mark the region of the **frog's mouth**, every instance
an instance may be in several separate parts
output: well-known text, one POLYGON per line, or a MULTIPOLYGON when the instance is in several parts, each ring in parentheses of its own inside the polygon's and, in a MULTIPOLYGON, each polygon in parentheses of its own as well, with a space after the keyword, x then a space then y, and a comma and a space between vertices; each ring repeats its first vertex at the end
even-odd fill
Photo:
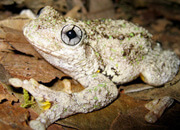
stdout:
POLYGON ((49 49, 48 49, 36 44, 30 40, 31 39, 26 38, 31 45, 32 45, 34 49, 38 51, 39 50, 40 50, 45 53, 50 54, 54 55, 52 53, 53 51, 49 49))

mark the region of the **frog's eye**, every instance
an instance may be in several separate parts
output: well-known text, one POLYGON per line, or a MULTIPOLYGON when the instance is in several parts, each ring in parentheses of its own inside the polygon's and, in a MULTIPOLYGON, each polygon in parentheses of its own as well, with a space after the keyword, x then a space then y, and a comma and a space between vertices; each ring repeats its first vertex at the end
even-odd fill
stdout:
POLYGON ((68 45, 73 46, 78 44, 78 42, 79 44, 82 38, 82 34, 83 35, 82 31, 78 26, 74 25, 67 25, 63 27, 61 33, 61 37, 63 42, 68 45))

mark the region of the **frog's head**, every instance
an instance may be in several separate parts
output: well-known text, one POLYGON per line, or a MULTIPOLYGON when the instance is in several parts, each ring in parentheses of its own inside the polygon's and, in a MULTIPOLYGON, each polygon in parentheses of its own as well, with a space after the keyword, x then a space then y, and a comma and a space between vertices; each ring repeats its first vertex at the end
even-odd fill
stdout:
POLYGON ((41 12, 38 18, 37 18, 33 20, 25 26, 23 32, 26 37, 31 44, 38 50, 48 53, 52 55, 59 56, 68 52, 75 50, 77 51, 80 48, 84 48, 82 47, 83 43, 83 40, 85 36, 85 31, 79 26, 78 25, 74 19, 70 18, 65 18, 59 15, 59 13, 51 7, 50 6, 46 6, 41 12))

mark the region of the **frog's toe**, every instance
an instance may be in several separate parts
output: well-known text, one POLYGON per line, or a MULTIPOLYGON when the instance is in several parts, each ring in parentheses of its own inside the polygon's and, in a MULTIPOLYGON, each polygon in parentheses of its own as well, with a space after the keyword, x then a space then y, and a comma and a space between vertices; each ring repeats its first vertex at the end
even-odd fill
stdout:
POLYGON ((23 83, 21 79, 17 78, 10 78, 9 81, 9 83, 15 87, 22 87, 23 85, 23 83))
POLYGON ((155 99, 144 106, 149 110, 151 111, 145 115, 145 120, 150 123, 154 123, 160 118, 163 113, 165 109, 172 105, 172 104, 174 101, 175 100, 167 96, 163 97, 159 99, 155 99))
POLYGON ((29 124, 32 129, 35 130, 45 130, 46 128, 44 124, 43 124, 38 120, 34 120, 30 121, 30 124, 29 124))

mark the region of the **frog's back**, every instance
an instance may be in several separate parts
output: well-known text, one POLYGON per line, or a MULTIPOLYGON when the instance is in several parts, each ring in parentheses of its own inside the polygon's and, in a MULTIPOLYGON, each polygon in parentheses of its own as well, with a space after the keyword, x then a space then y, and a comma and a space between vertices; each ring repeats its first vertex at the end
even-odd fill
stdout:
MULTIPOLYGON (((98 59, 100 60, 103 65, 99 67, 101 71, 112 80, 117 83, 125 83, 130 81, 138 77, 140 73, 140 69, 139 66, 145 57, 152 49, 153 44, 154 44, 151 39, 151 35, 147 30, 132 23, 128 22, 124 20, 120 20, 102 19, 103 20, 99 20, 89 21, 91 25, 86 25, 85 31, 88 32, 87 35, 86 39, 84 39, 85 43, 90 45, 94 50, 98 59)), ((86 20, 86 24, 88 23, 88 20, 87 22, 86 20)))
POLYGON ((157 86, 161 85, 170 80, 176 75, 180 62, 179 58, 171 51, 163 51, 160 45, 152 40, 152 36, 147 30, 132 23, 128 22, 124 20, 117 20, 105 19, 107 20, 102 20, 86 21, 90 26, 87 25, 85 31, 88 32, 85 40, 85 43, 90 45, 94 50, 101 64, 100 68, 100 72, 101 72, 108 77, 115 83, 119 84, 126 83, 135 79, 140 75, 143 80, 147 83, 157 86))
MULTIPOLYGON (((87 37, 84 39, 85 43, 90 45, 96 52, 97 54, 99 53, 104 60, 104 62, 110 62, 106 59, 110 59, 112 63, 112 59, 116 60, 121 61, 124 59, 129 62, 134 63, 134 61, 137 62, 144 58, 144 55, 148 54, 149 51, 156 46, 156 43, 151 40, 152 35, 145 29, 134 24, 126 21, 124 20, 118 20, 104 19, 100 20, 101 19, 97 20, 90 21, 89 26, 85 24, 86 25, 85 29, 87 37)), ((85 22, 88 23, 88 21, 85 22)))

